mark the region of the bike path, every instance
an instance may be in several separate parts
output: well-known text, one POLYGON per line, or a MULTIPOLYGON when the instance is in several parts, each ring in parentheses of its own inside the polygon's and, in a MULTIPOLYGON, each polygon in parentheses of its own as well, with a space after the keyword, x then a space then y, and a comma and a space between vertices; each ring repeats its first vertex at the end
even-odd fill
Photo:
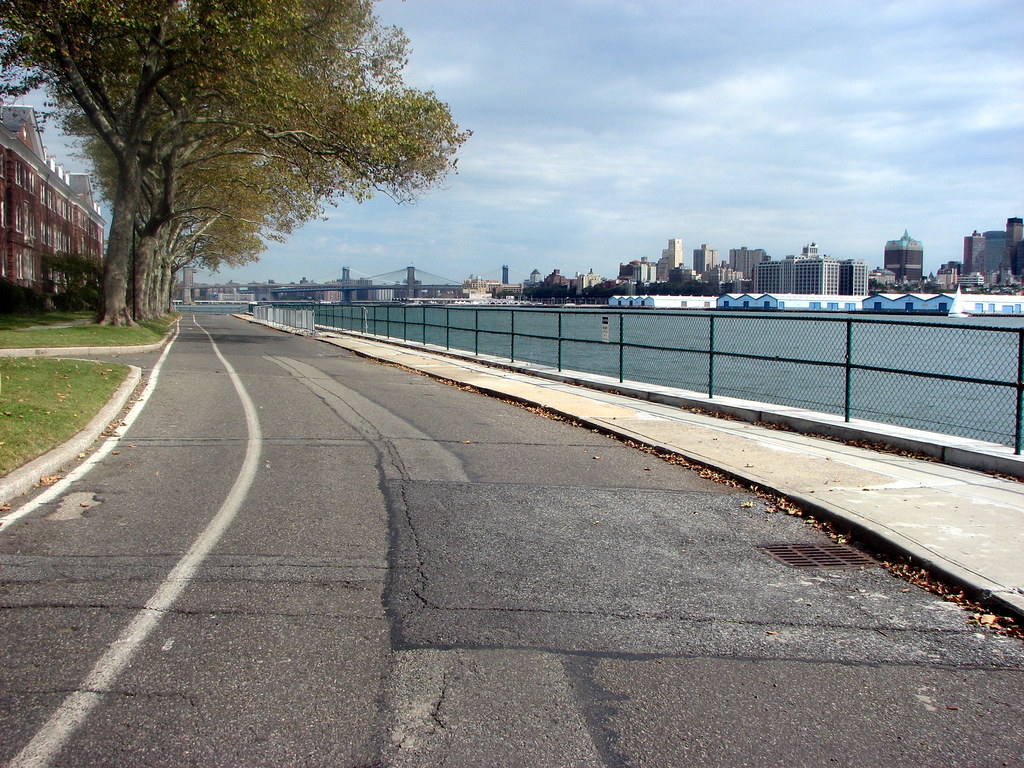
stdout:
MULTIPOLYGON (((691 393, 674 393, 668 388, 629 382, 624 385, 602 376, 538 374, 537 366, 484 357, 469 359, 448 351, 375 340, 356 334, 321 333, 319 340, 366 357, 399 365, 492 394, 535 405, 653 449, 673 453, 795 502, 812 514, 845 528, 875 547, 911 557, 918 564, 985 603, 1024 619, 1024 483, 974 470, 893 452, 882 452, 788 430, 717 417, 642 398, 654 397, 672 402, 692 401, 691 393), (631 391, 631 396, 604 389, 631 391)), ((947 451, 973 453, 973 462, 983 465, 990 458, 995 466, 1024 477, 1024 460, 989 444, 935 435, 947 451)), ((859 421, 855 427, 858 439, 885 444, 920 445, 931 433, 859 421)), ((789 410, 791 419, 825 431, 837 425, 828 416, 716 397, 716 404, 778 415, 789 410)))

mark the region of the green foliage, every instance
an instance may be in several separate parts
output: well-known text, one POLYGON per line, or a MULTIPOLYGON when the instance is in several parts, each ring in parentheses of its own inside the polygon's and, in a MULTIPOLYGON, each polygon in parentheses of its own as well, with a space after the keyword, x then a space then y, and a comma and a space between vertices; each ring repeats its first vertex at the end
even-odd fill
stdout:
POLYGON ((27 288, 0 279, 0 314, 12 314, 43 313, 46 308, 46 301, 44 296, 27 288))
POLYGON ((360 201, 380 191, 399 201, 411 201, 454 169, 454 153, 469 135, 455 124, 448 109, 433 93, 405 88, 401 78, 408 42, 398 30, 379 27, 368 0, 61 0, 7 0, 0 4, 0 91, 13 96, 45 83, 66 127, 89 138, 88 150, 113 210, 103 289, 105 317, 119 323, 131 314, 126 304, 127 276, 132 274, 143 317, 160 309, 149 293, 169 290, 166 271, 192 262, 211 267, 256 258, 264 238, 281 238, 344 197, 360 201))
POLYGON ((565 298, 573 294, 570 286, 560 285, 555 286, 537 286, 524 288, 523 293, 523 298, 528 299, 565 298))
POLYGON ((53 289, 52 301, 57 310, 66 311, 97 310, 99 306, 102 274, 102 265, 90 257, 69 253, 43 256, 42 266, 53 289))

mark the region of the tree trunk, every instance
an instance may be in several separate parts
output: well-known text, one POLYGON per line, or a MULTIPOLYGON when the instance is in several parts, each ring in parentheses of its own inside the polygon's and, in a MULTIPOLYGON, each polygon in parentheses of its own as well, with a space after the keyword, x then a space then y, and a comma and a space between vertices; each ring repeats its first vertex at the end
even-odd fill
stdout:
POLYGON ((117 190, 112 211, 112 220, 104 264, 101 313, 98 322, 105 325, 135 325, 127 301, 128 271, 133 255, 134 224, 140 191, 140 173, 138 163, 133 152, 119 163, 117 190))
POLYGON ((163 262, 161 272, 161 286, 160 295, 162 304, 161 307, 161 314, 165 314, 170 313, 173 309, 172 294, 174 286, 174 277, 171 257, 166 257, 163 262))
POLYGON ((157 239, 153 234, 143 233, 136 244, 134 261, 133 280, 134 297, 132 311, 132 315, 137 322, 152 319, 153 289, 153 265, 156 258, 157 239))

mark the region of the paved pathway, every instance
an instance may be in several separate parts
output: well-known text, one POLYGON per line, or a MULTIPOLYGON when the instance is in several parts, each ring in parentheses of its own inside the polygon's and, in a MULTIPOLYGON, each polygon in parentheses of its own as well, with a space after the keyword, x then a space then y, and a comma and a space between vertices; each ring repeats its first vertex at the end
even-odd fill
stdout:
MULTIPOLYGON (((969 623, 963 611, 874 567, 806 570, 780 564, 758 546, 771 542, 826 543, 826 536, 748 492, 701 477, 597 433, 616 431, 792 487, 808 505, 853 494, 900 492, 907 498, 952 476, 940 465, 910 461, 916 485, 907 485, 901 458, 884 470, 828 441, 809 454, 800 436, 702 416, 457 360, 357 339, 310 340, 223 318, 187 318, 144 411, 97 466, 0 534, 0 605, 6 628, 0 656, 0 757, 20 765, 308 765, 404 768, 523 766, 836 766, 1024 764, 1024 645, 969 623), (581 429, 420 376, 358 359, 349 348, 588 420, 594 429, 581 429)), ((970 471, 960 483, 982 496, 1020 487, 970 471)), ((152 372, 155 355, 123 358, 152 372)))

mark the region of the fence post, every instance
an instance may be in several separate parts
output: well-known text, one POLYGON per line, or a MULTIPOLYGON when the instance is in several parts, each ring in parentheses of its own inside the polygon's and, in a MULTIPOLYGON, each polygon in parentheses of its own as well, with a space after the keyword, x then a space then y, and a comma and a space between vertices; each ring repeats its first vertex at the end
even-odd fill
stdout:
POLYGON ((846 319, 846 342, 845 365, 845 390, 844 419, 847 423, 851 421, 852 385, 852 354, 853 324, 851 319, 846 319))
POLYGON ((513 308, 510 312, 510 361, 515 363, 515 324, 516 312, 513 308))
POLYGON ((451 308, 447 306, 445 308, 446 315, 445 316, 445 347, 450 350, 450 331, 451 327, 450 318, 451 308))
POLYGON ((709 318, 709 341, 708 364, 708 397, 712 399, 714 395, 715 373, 714 367, 715 357, 715 318, 712 314, 709 318))
POLYGON ((474 309, 474 355, 479 355, 479 309, 474 309))
POLYGON ((560 311, 557 315, 557 333, 558 337, 557 342, 557 369, 561 373, 563 364, 562 360, 563 350, 563 316, 560 311))
POLYGON ((619 352, 618 377, 621 384, 624 380, 624 319, 625 313, 619 313, 619 352))
POLYGON ((1024 329, 1018 332, 1018 370, 1016 390, 1017 392, 1015 438, 1015 455, 1021 455, 1024 444, 1024 329))

